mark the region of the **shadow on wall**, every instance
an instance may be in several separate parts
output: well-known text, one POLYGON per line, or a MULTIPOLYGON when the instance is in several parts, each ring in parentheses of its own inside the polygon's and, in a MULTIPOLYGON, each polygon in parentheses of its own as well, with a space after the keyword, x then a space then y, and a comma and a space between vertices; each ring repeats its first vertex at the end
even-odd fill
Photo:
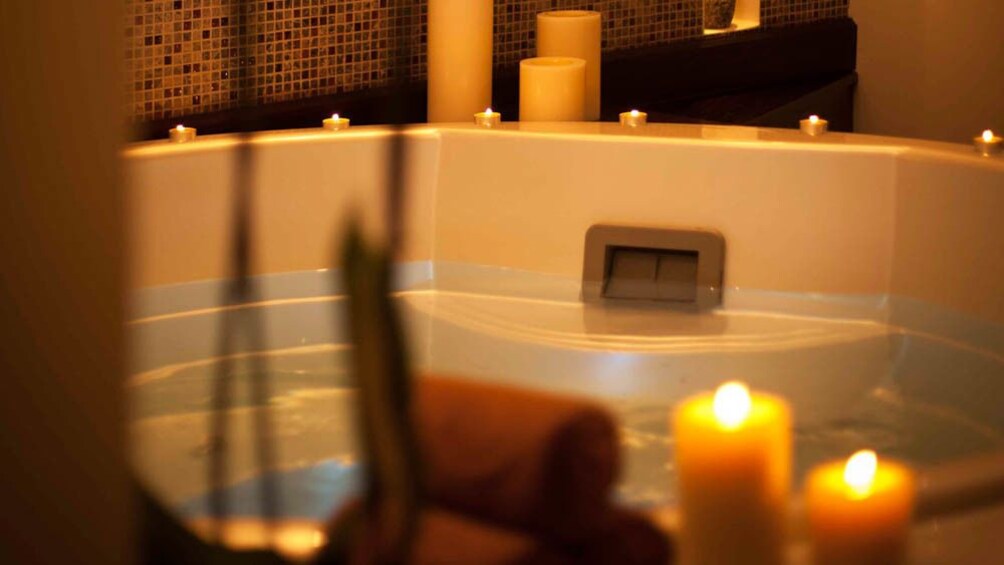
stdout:
POLYGON ((858 70, 860 77, 856 107, 856 132, 935 139, 965 143, 985 129, 1004 130, 1004 40, 1000 37, 1004 24, 1004 3, 991 0, 957 0, 950 2, 935 0, 852 1, 849 12, 859 26, 858 70))

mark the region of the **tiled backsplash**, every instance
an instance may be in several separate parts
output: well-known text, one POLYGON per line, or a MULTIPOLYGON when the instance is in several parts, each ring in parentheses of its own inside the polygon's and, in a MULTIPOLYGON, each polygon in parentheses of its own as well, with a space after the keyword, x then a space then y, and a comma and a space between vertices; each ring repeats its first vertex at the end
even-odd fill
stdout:
MULTIPOLYGON (((388 84, 392 63, 392 37, 397 25, 420 26, 420 33, 413 36, 413 59, 404 67, 413 79, 425 74, 425 17, 428 0, 415 0, 411 3, 382 0, 250 0, 248 18, 254 43, 241 58, 236 11, 244 0, 126 0, 126 26, 127 114, 136 122, 233 108, 237 103, 239 81, 242 74, 255 83, 257 103, 276 102, 351 91, 388 84)), ((702 33, 702 0, 495 0, 495 65, 512 68, 520 59, 534 55, 535 13, 553 9, 595 9, 604 13, 603 50, 649 46, 697 36, 702 33)), ((760 0, 763 26, 787 25, 847 15, 848 0, 760 0)))

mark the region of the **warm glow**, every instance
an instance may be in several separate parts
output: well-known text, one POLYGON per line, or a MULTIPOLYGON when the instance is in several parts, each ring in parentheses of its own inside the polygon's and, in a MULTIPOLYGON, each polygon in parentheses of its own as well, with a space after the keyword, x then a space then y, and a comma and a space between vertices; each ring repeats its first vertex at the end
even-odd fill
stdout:
POLYGON ((637 110, 635 109, 630 111, 630 115, 635 118, 637 118, 640 114, 641 113, 637 110))
POLYGON ((185 127, 185 126, 179 124, 176 128, 178 132, 184 132, 186 128, 185 127))
POLYGON ((820 121, 820 119, 818 115, 811 115, 809 118, 810 123, 815 125, 816 124, 820 121))
POLYGON ((846 484, 857 497, 867 497, 871 492, 878 465, 878 461, 876 453, 871 450, 862 450, 851 456, 847 462, 844 471, 844 480, 846 484))
POLYGON ((340 117, 338 113, 334 113, 332 116, 332 120, 337 121, 341 118, 340 117))
POLYGON ((493 112, 493 111, 490 107, 488 108, 487 108, 485 112, 485 116, 488 117, 492 116, 493 112))
POLYGON ((729 382, 720 386, 714 395, 713 408, 715 416, 719 423, 726 428, 736 428, 746 420, 751 410, 752 402, 748 388, 744 384, 737 382, 729 382))
POLYGON ((988 129, 983 132, 982 137, 985 142, 992 142, 994 139, 994 133, 990 130, 988 129))

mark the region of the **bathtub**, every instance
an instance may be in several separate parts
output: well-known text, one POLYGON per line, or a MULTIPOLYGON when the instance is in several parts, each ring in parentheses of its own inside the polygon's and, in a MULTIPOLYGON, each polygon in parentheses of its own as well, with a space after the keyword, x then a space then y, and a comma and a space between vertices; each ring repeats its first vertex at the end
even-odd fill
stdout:
MULTIPOLYGON (((997 453, 1004 452, 1004 222, 1004 159, 980 157, 967 146, 837 133, 813 139, 791 130, 657 124, 635 129, 593 124, 508 124, 494 131, 463 125, 409 127, 404 239, 395 281, 395 298, 403 312, 412 363, 419 372, 450 373, 600 399, 621 419, 626 464, 617 496, 626 504, 649 509, 671 522, 674 477, 666 415, 679 399, 732 378, 789 398, 796 415, 796 494, 806 468, 866 446, 910 462, 938 484, 924 484, 924 513, 915 530, 915 563, 984 563, 1004 522, 1004 503, 951 513, 953 493, 987 484, 989 474, 963 462, 987 460, 992 484, 997 453), (586 303, 581 299, 585 233, 594 224, 713 229, 726 241, 722 307, 696 315, 647 304, 586 303)), ((244 361, 264 358, 270 369, 284 516, 320 520, 358 487, 351 427, 351 387, 345 371, 344 299, 338 286, 338 244, 350 213, 358 214, 372 233, 381 232, 387 129, 376 127, 337 132, 303 131, 254 134, 253 268, 260 301, 243 307, 259 313, 266 329, 266 350, 237 352, 238 378, 244 361)), ((132 370, 130 390, 135 465, 139 475, 161 499, 188 518, 206 513, 206 430, 222 282, 227 276, 236 137, 211 135, 189 144, 147 143, 128 147, 124 157, 129 178, 132 370)), ((258 514, 247 400, 231 409, 235 441, 228 489, 236 514, 258 514)))

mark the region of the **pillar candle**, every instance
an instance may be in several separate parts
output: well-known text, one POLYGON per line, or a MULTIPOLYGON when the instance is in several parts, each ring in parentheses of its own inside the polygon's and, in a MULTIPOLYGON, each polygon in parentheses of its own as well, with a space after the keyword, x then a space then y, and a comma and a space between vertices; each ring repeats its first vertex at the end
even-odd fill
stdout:
POLYGON ((686 400, 674 411, 673 422, 681 515, 680 552, 683 565, 782 564, 784 556, 786 514, 789 496, 791 465, 791 417, 789 408, 783 400, 763 394, 753 394, 741 383, 727 383, 712 394, 705 394, 686 400))
POLYGON ((468 122, 473 114, 483 110, 491 104, 492 76, 492 62, 493 0, 429 0, 428 11, 428 122, 468 122))
POLYGON ((541 12, 537 16, 537 57, 571 57, 584 59, 586 65, 585 108, 585 120, 598 120, 600 116, 601 48, 601 14, 595 11, 575 10, 541 12))
POLYGON ((847 462, 839 461, 820 466, 811 472, 806 484, 806 500, 814 561, 815 565, 895 565, 905 562, 910 522, 915 498, 915 480, 913 474, 906 466, 890 461, 880 461, 872 450, 855 453, 847 462))
POLYGON ((559 57, 540 57, 522 60, 520 64, 520 121, 583 121, 585 117, 585 61, 579 58, 559 57))

